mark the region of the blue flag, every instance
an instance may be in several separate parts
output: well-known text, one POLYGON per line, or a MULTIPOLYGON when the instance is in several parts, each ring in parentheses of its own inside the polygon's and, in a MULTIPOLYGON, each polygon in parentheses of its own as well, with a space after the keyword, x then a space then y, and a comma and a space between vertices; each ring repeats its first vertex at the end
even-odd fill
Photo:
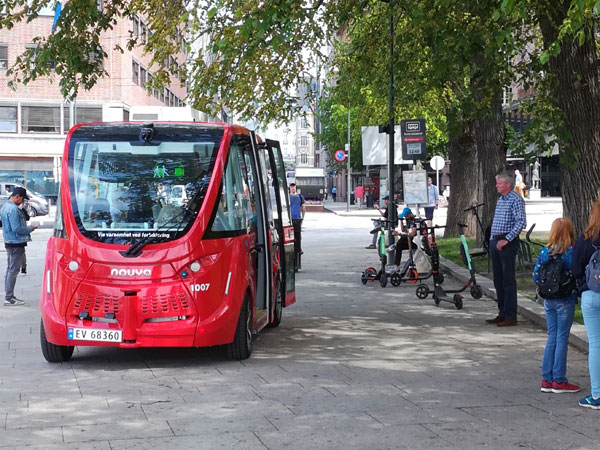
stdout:
POLYGON ((56 29, 57 25, 61 12, 61 2, 59 1, 56 6, 55 11, 54 21, 53 22, 52 29, 53 33, 56 29))

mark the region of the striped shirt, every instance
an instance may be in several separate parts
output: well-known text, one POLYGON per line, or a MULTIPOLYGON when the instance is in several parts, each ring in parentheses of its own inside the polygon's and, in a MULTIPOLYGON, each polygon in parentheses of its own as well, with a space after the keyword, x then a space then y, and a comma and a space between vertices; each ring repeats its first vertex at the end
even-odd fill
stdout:
POLYGON ((491 229, 491 239, 498 235, 506 235, 505 239, 511 241, 516 238, 525 227, 526 223, 525 207, 524 202, 520 195, 512 189, 509 193, 499 198, 496 207, 491 229))

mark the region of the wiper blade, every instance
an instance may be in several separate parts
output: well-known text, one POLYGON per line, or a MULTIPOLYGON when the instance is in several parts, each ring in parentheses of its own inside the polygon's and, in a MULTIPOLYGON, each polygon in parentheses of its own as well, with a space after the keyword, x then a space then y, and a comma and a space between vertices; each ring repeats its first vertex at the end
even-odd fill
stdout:
POLYGON ((153 233, 131 245, 128 249, 124 251, 120 251, 121 254, 126 257, 136 257, 140 255, 142 250, 146 245, 150 244, 159 243, 165 239, 161 236, 154 235, 155 231, 153 233))

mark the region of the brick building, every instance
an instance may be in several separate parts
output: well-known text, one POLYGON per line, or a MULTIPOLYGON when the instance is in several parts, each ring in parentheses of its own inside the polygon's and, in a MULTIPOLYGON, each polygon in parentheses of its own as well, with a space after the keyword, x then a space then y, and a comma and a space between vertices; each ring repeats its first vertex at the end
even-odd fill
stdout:
MULTIPOLYGON (((102 63, 109 75, 101 80, 89 91, 81 91, 74 102, 65 102, 60 92, 57 77, 39 79, 15 90, 8 89, 6 71, 14 62, 17 56, 31 46, 35 36, 50 34, 54 16, 54 8, 43 8, 39 17, 30 23, 18 23, 11 30, 0 29, 0 180, 8 180, 25 184, 30 189, 53 197, 57 196, 60 167, 65 135, 72 124, 105 120, 128 120, 130 106, 183 106, 187 91, 174 76, 169 87, 147 93, 144 87, 146 82, 153 75, 148 65, 151 57, 142 55, 141 47, 122 53, 113 50, 118 43, 124 50, 131 29, 143 42, 151 32, 141 18, 122 21, 102 37, 102 44, 108 56, 102 63)), ((171 57, 169 63, 177 65, 185 64, 186 56, 183 52, 171 57)), ((183 35, 177 38, 183 43, 183 35)))

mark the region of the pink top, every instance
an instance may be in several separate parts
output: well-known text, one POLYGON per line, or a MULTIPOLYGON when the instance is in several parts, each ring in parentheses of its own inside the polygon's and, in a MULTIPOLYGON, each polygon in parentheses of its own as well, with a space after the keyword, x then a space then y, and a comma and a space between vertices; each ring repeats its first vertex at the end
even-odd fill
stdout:
POLYGON ((360 198, 362 199, 364 194, 364 190, 362 186, 360 185, 355 188, 355 196, 356 198, 360 198))

